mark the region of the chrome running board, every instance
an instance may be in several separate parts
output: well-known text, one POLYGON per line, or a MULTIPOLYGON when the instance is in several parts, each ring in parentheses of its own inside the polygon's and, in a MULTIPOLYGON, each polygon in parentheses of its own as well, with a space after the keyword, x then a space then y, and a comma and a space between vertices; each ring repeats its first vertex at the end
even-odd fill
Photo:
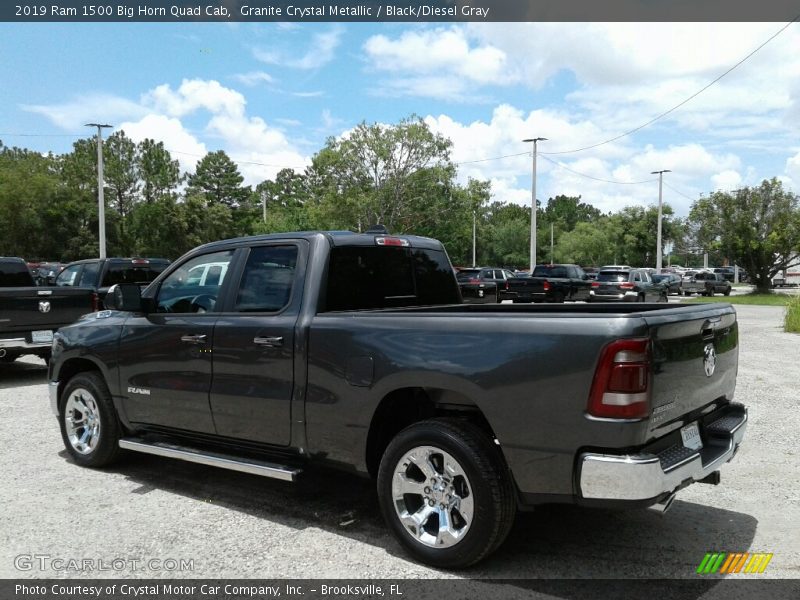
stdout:
POLYGON ((302 469, 250 459, 244 459, 217 453, 213 453, 174 445, 162 442, 150 442, 135 438, 119 439, 119 446, 124 449, 211 466, 292 482, 296 480, 302 469))

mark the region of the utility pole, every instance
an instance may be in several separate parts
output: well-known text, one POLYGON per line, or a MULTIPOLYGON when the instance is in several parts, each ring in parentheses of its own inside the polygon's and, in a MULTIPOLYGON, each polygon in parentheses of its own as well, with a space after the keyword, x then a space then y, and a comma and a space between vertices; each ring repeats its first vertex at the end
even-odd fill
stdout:
POLYGON ((525 143, 533 142, 532 161, 532 188, 531 193, 532 197, 531 212, 531 225, 530 248, 530 270, 532 275, 536 265, 536 227, 537 215, 536 194, 537 172, 537 143, 540 141, 546 141, 548 138, 540 137, 535 138, 530 138, 522 140, 525 143))
POLYGON ((472 268, 476 267, 476 211, 473 211, 473 227, 472 262, 472 268))
POLYGON ((111 128, 113 125, 93 123, 89 123, 84 126, 97 128, 97 167, 98 189, 98 207, 99 237, 99 258, 106 258, 106 242, 105 219, 104 185, 103 168, 102 135, 102 128, 111 128))
POLYGON ((550 247, 551 251, 550 256, 550 264, 554 264, 554 225, 551 221, 551 242, 550 247))
POLYGON ((263 221, 265 224, 267 219, 266 202, 266 191, 262 189, 261 193, 263 221))
POLYGON ((662 267, 662 202, 663 180, 663 174, 666 173, 671 172, 671 170, 663 170, 651 172, 651 174, 659 174, 659 193, 658 210, 657 233, 657 242, 656 265, 656 273, 661 273, 662 267))

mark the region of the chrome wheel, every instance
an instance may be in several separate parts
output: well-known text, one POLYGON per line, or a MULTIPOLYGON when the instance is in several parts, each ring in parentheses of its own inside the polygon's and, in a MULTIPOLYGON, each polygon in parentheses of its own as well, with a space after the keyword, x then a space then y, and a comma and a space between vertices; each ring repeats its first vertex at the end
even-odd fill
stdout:
POLYGON ((96 400, 90 392, 83 388, 77 388, 71 392, 65 404, 64 414, 65 426, 67 437, 73 449, 77 452, 85 455, 91 453, 96 447, 100 438, 100 416, 96 400))
POLYGON ((469 529, 474 515, 474 505, 471 485, 462 466, 448 452, 432 446, 419 446, 408 451, 397 463, 392 481, 392 498, 395 511, 406 532, 419 543, 432 548, 450 547, 461 541, 469 529))

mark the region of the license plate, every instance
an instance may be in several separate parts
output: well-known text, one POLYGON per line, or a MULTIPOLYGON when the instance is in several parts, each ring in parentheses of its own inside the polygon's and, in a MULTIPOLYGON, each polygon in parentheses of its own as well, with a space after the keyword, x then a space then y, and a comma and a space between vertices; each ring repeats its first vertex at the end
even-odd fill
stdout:
POLYGON ((40 330, 31 332, 31 343, 52 343, 53 339, 53 334, 52 330, 40 330))
POLYGON ((686 426, 681 429, 681 434, 684 447, 694 450, 702 449, 703 445, 698 426, 695 422, 691 424, 686 426))

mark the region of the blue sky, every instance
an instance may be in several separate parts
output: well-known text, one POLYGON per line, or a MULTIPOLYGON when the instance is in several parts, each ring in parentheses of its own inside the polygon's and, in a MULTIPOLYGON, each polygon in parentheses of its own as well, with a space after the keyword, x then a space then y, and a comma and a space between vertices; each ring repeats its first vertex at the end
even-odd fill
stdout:
POLYGON ((539 163, 539 199, 562 193, 577 195, 604 210, 657 202, 657 186, 649 172, 668 168, 664 198, 683 215, 697 195, 759 183, 762 178, 776 176, 800 193, 800 25, 794 24, 742 65, 677 111, 628 137, 581 152, 568 151, 596 144, 637 127, 689 97, 777 32, 783 24, 546 23, 400 24, 224 24, 220 23, 0 24, 0 140, 42 151, 65 152, 88 121, 106 121, 124 129, 133 139, 151 137, 162 140, 188 171, 206 151, 225 149, 239 164, 248 184, 256 184, 286 166, 301 169, 329 136, 343 135, 360 121, 391 123, 416 112, 435 130, 451 138, 461 181, 470 176, 491 179, 496 200, 523 203, 530 201, 530 157, 524 155, 482 162, 471 161, 526 152, 523 137, 549 137, 540 147, 543 154, 539 163))

